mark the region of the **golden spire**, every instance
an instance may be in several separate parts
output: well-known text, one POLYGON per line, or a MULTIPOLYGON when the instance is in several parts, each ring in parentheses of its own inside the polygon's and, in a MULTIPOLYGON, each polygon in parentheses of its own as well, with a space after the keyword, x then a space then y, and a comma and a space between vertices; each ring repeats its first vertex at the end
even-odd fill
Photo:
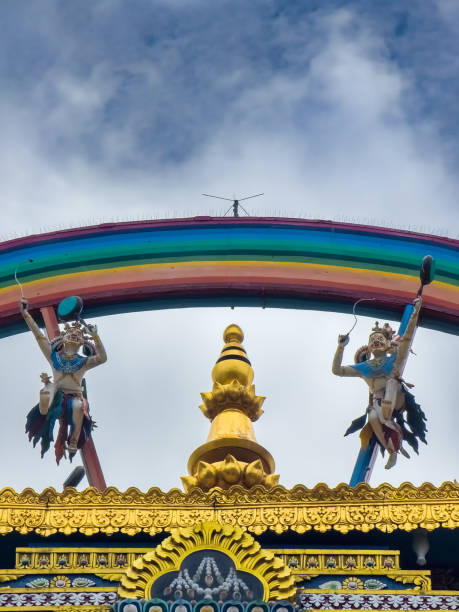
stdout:
POLYGON ((247 488, 261 483, 269 487, 277 484, 278 475, 274 474, 274 461, 269 452, 256 442, 252 424, 263 414, 262 405, 265 398, 255 395, 255 388, 252 383, 254 374, 245 350, 242 345, 243 333, 238 325, 232 324, 225 329, 223 336, 225 344, 212 371, 213 387, 211 393, 200 393, 204 403, 199 407, 203 413, 211 422, 211 426, 207 441, 193 452, 188 461, 189 476, 181 477, 186 491, 195 485, 205 490, 217 486, 225 489, 234 484, 239 484, 247 488))

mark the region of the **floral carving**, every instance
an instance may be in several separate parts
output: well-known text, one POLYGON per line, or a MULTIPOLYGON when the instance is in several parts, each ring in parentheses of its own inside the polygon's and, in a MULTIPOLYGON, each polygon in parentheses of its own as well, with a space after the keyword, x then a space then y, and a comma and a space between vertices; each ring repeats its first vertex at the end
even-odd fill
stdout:
POLYGON ((92 535, 100 532, 110 534, 120 532, 132 535, 141 532, 152 535, 177 528, 191 526, 209 520, 242 527, 258 535, 269 529, 279 534, 288 529, 301 533, 311 530, 323 532, 334 530, 344 533, 354 530, 367 532, 373 528, 387 533, 399 529, 410 531, 419 527, 431 530, 441 527, 452 528, 459 527, 459 487, 457 483, 446 482, 438 488, 428 483, 418 487, 406 482, 398 487, 385 484, 373 488, 363 483, 354 488, 341 484, 332 489, 322 483, 311 489, 298 485, 289 490, 279 485, 269 490, 260 485, 248 490, 236 485, 225 491, 216 489, 206 493, 196 488, 187 493, 174 489, 166 493, 155 487, 144 494, 134 487, 122 493, 111 486, 103 493, 90 488, 80 492, 70 489, 58 494, 52 487, 38 494, 28 488, 19 494, 8 487, 0 491, 0 535, 15 531, 25 534, 34 532, 47 537, 57 532, 68 534, 79 532, 84 535, 92 535))

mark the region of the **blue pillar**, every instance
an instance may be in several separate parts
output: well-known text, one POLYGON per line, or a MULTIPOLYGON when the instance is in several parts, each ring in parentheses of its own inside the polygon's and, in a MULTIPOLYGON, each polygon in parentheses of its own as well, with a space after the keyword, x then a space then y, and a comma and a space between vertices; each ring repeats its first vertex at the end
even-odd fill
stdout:
MULTIPOLYGON (((362 482, 368 482, 370 478, 377 455, 379 447, 375 436, 373 435, 367 447, 360 449, 349 484, 353 487, 362 482)), ((397 335, 402 336, 405 331, 411 316, 414 310, 414 306, 408 303, 405 307, 397 335)))

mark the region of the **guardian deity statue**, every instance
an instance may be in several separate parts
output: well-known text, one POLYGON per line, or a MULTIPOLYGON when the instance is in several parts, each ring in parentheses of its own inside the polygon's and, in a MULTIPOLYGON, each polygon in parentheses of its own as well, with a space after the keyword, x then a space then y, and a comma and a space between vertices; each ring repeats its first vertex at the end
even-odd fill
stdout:
POLYGON ((395 465, 398 452, 409 458, 409 454, 403 447, 404 440, 418 453, 418 438, 426 443, 425 415, 409 390, 410 385, 403 380, 401 376, 409 353, 412 339, 417 323, 422 301, 420 296, 414 300, 412 312, 404 331, 401 337, 393 331, 389 324, 379 327, 378 321, 369 336, 368 345, 360 348, 355 354, 354 365, 342 366, 344 348, 349 343, 349 334, 339 336, 338 343, 332 366, 332 373, 338 376, 363 378, 369 387, 369 400, 366 412, 362 417, 354 420, 344 435, 349 434, 361 429, 360 435, 363 449, 368 445, 374 433, 382 451, 386 450, 389 456, 385 468, 390 469, 395 465))
POLYGON ((105 362, 107 358, 105 350, 94 325, 82 325, 80 321, 76 321, 71 324, 66 323, 60 335, 51 341, 46 338, 27 309, 27 301, 24 297, 20 303, 21 312, 27 325, 34 335, 39 346, 51 367, 54 380, 44 373, 40 376, 44 386, 40 392, 39 402, 27 415, 26 431, 35 446, 41 440, 41 456, 47 451, 53 438, 53 432, 56 421, 59 421, 59 432, 54 445, 57 463, 68 452, 70 460, 84 445, 94 425, 89 413, 88 403, 83 390, 83 376, 89 370, 105 362))

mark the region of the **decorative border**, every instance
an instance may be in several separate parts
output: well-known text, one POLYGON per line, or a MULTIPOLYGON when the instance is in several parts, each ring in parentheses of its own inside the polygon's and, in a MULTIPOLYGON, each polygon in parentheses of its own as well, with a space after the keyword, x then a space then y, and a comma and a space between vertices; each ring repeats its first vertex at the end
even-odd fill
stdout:
POLYGON ((433 610, 439 612, 445 610, 459 610, 459 596, 458 592, 431 595, 419 594, 389 593, 377 594, 371 593, 354 593, 350 594, 342 593, 309 593, 299 595, 298 601, 300 605, 300 610, 341 610, 345 609, 358 610, 433 610))
MULTIPOLYGON (((315 548, 311 549, 287 548, 289 549, 272 549, 274 553, 284 561, 295 573, 303 575, 312 574, 348 574, 352 572, 362 574, 387 574, 391 572, 400 573, 400 550, 346 549, 342 548, 332 549, 315 548)), ((27 549, 16 549, 17 551, 27 549)))
POLYGON ((37 607, 46 606, 47 611, 52 606, 63 607, 67 610, 69 606, 78 606, 77 610, 81 610, 81 606, 98 606, 94 609, 99 609, 103 606, 108 606, 112 604, 118 599, 115 591, 104 592, 100 593, 87 591, 81 592, 61 591, 57 592, 46 590, 39 592, 34 592, 29 589, 26 593, 21 589, 0 593, 0 610, 5 609, 10 610, 16 607, 23 610, 29 607, 37 607))
POLYGON ((56 573, 57 572, 85 574, 89 573, 93 574, 116 571, 121 572, 131 565, 136 559, 151 551, 153 546, 140 548, 124 547, 66 547, 16 547, 16 555, 15 570, 5 570, 4 574, 0 569, 0 584, 4 575, 8 575, 12 571, 18 572, 18 577, 22 577, 26 572, 27 575, 56 573))
POLYGON ((410 592, 431 592, 432 588, 430 570, 406 570, 400 569, 399 558, 401 552, 392 550, 352 549, 284 549, 272 551, 284 561, 298 580, 310 580, 319 576, 330 576, 344 578, 352 575, 363 579, 378 575, 383 575, 392 580, 406 584, 411 584, 410 592))
MULTIPOLYGON (((97 605, 82 606, 64 605, 60 606, 48 605, 43 606, 39 605, 32 608, 38 612, 42 611, 45 612, 111 612, 113 606, 97 605)), ((8 606, 6 607, 0 606, 0 612, 24 612, 24 606, 8 606)))
POLYGON ((344 534, 354 530, 366 532, 373 529, 389 533, 397 529, 408 531, 421 527, 431 531, 440 527, 453 529, 459 526, 459 483, 447 482, 438 487, 426 482, 418 488, 407 482, 396 488, 386 483, 373 488, 363 483, 354 488, 343 483, 332 489, 323 483, 311 489, 298 485, 289 490, 279 485, 269 490, 260 486, 247 490, 237 485, 226 491, 218 489, 206 493, 196 488, 186 494, 176 488, 166 493, 155 487, 144 493, 133 487, 122 493, 111 486, 103 493, 91 488, 79 492, 70 488, 59 494, 50 487, 39 494, 28 488, 19 494, 9 487, 0 491, 0 535, 16 531, 22 534, 33 532, 46 537, 58 532, 68 535, 77 532, 87 535, 99 533, 113 534, 119 532, 131 535, 142 532, 152 535, 182 527, 190 527, 204 521, 211 521, 241 527, 258 535, 268 530, 281 533, 289 529, 301 534, 309 530, 323 532, 334 530, 344 534))
MULTIPOLYGON (((138 558, 151 551, 154 546, 137 548, 122 546, 110 547, 56 547, 17 547, 15 570, 5 570, 5 572, 18 572, 17 578, 26 574, 63 572, 68 573, 89 573, 122 571, 131 565, 138 558)), ((362 549, 281 548, 264 548, 283 560, 285 564, 291 568, 293 573, 305 574, 328 573, 337 574, 351 571, 366 574, 394 572, 400 572, 399 550, 362 549)), ((3 575, 0 569, 0 583, 3 575)), ((422 575, 426 570, 419 570, 422 575)))
MULTIPOLYGON (((400 569, 399 557, 401 552, 394 550, 352 549, 268 549, 261 550, 281 560, 297 582, 308 580, 321 576, 325 577, 345 578, 354 575, 363 579, 383 575, 392 580, 412 585, 409 592, 421 591, 431 593, 430 570, 408 570, 400 569)), ((88 574, 113 582, 119 582, 129 568, 143 562, 146 554, 150 560, 157 556, 156 547, 141 548, 119 547, 77 548, 61 547, 51 548, 21 547, 16 549, 16 569, 0 571, 0 583, 15 581, 27 574, 30 578, 29 588, 44 589, 33 586, 34 576, 54 576, 58 571, 66 575, 70 585, 74 586, 72 576, 78 574, 77 578, 88 574)), ((169 558, 165 553, 159 560, 159 566, 167 571, 176 569, 181 560, 174 564, 168 549, 169 558)), ((239 542, 242 530, 226 526, 226 531, 236 532, 235 542, 239 542)), ((110 590, 109 588, 97 586, 95 590, 110 590)), ((245 537, 248 542, 252 537, 245 533, 245 537)), ((184 540, 189 540, 190 528, 184 540)), ((365 589, 377 590, 377 587, 365 587, 365 589)), ((212 537, 211 548, 216 546, 212 537)), ((166 547, 169 538, 162 543, 166 547)), ((4 591, 4 587, 0 587, 0 593, 4 591)), ((305 586, 302 591, 310 590, 305 586)))
MULTIPOLYGON (((58 606, 50 605, 39 605, 33 606, 33 610, 37 612, 112 612, 112 605, 87 605, 80 606, 78 605, 56 605, 58 606)), ((25 608, 21 606, 0 606, 0 612, 24 612, 25 608)))

